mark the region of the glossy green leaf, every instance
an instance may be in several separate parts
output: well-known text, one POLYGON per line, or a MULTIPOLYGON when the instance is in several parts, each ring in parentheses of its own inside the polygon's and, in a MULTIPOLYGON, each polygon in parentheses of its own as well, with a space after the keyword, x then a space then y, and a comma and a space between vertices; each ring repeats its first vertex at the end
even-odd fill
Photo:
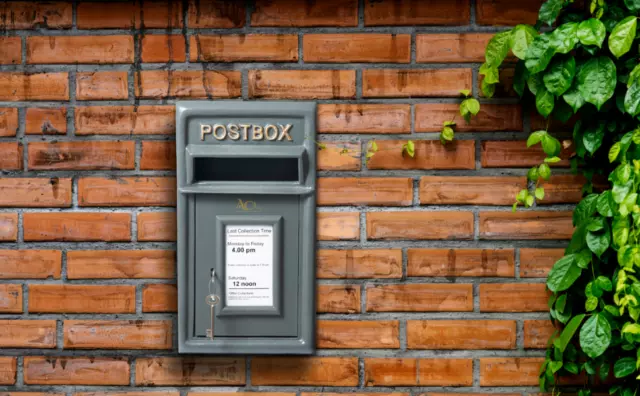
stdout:
POLYGON ((496 68, 501 65, 508 53, 510 48, 510 41, 511 31, 505 31, 496 34, 493 36, 487 45, 485 52, 485 56, 486 62, 488 66, 496 68))
POLYGON ((547 23, 550 27, 555 22, 559 15, 562 10, 564 4, 564 0, 546 0, 541 6, 539 12, 538 19, 542 22, 547 23))
POLYGON ((578 83, 578 90, 585 101, 595 105, 599 110, 605 102, 613 96, 617 80, 616 73, 616 67, 612 60, 604 55, 596 58, 591 59, 584 64, 578 73, 577 77, 578 83))
POLYGON ((630 11, 635 12, 639 11, 640 9, 640 0, 624 0, 624 3, 625 5, 630 11))
POLYGON ((559 96, 565 93, 571 87, 576 71, 576 65, 574 57, 571 56, 554 59, 545 72, 543 77, 543 81, 547 91, 548 91, 554 95, 559 96))
POLYGON ((612 337, 610 324, 602 314, 595 314, 588 319, 581 328, 580 335, 580 346, 587 356, 593 359, 603 354, 610 345, 612 337))
POLYGON ((483 82, 484 81, 489 84, 494 84, 499 83, 499 70, 497 66, 491 66, 485 63, 480 66, 479 73, 484 76, 483 82))
POLYGON ((599 126, 595 126, 587 129, 583 136, 583 143, 585 148, 589 153, 594 154, 602 144, 605 133, 604 128, 599 126))
POLYGON ((555 48, 551 46, 551 39, 549 34, 541 34, 534 38, 527 50, 525 58, 525 64, 530 73, 538 73, 545 70, 555 53, 555 48))
POLYGON ((599 288, 609 292, 612 291, 612 283, 610 279, 604 276, 598 276, 595 281, 597 285, 599 288))
POLYGON ((617 378, 622 378, 628 376, 632 374, 636 371, 636 358, 626 357, 620 359, 615 362, 614 367, 614 376, 617 378))
POLYGON ((550 178, 551 174, 551 170, 548 164, 544 163, 540 165, 539 164, 538 171, 539 176, 545 180, 547 180, 550 178))
POLYGON ((596 206, 598 212, 601 216, 608 217, 613 217, 615 209, 615 203, 612 198, 610 189, 600 195, 597 199, 596 206))
POLYGON ((559 140, 548 134, 544 134, 541 139, 541 143, 543 150, 548 157, 554 157, 560 154, 562 148, 561 144, 559 140))
POLYGON ((536 107, 538 111, 542 116, 546 118, 550 115, 554 108, 555 103, 555 99, 554 94, 545 89, 539 89, 536 95, 536 107))
POLYGON ((557 293, 568 289, 578 278, 582 272, 582 269, 577 266, 573 255, 563 257, 555 263, 548 276, 547 281, 547 285, 550 290, 557 293))
POLYGON ((510 43, 511 49, 514 55, 523 61, 526 57, 526 53, 529 46, 535 37, 538 36, 538 32, 530 25, 523 25, 521 24, 512 29, 510 38, 511 42, 510 43))
POLYGON ((606 36, 606 28, 604 24, 599 20, 595 18, 590 18, 590 19, 583 21, 579 24, 577 32, 577 36, 580 42, 584 45, 594 45, 600 48, 606 36))
POLYGON ((537 187, 535 190, 534 194, 537 200, 543 200, 545 195, 545 192, 543 187, 537 187))
POLYGON ((618 23, 614 28, 609 36, 608 45, 611 52, 617 58, 619 58, 630 50, 636 35, 637 23, 637 16, 628 16, 618 23))
POLYGON ((551 35, 551 42, 550 46, 555 50, 555 53, 566 54, 573 50, 575 46, 579 41, 577 34, 578 27, 578 23, 570 22, 572 23, 566 23, 562 25, 555 29, 551 35))
POLYGON ((608 156, 609 162, 614 162, 617 158, 621 150, 621 144, 620 142, 616 142, 616 143, 612 145, 609 151, 608 156))
POLYGON ((635 117, 640 114, 640 81, 636 81, 629 87, 625 95, 624 102, 624 107, 626 112, 635 117))
POLYGON ((610 244, 611 234, 607 231, 594 232, 588 231, 586 237, 587 245, 591 251, 599 257, 609 248, 610 244))
POLYGON ((590 296, 592 297, 588 297, 585 303, 585 310, 588 312, 590 312, 596 309, 598 305, 598 298, 594 296, 590 296))
POLYGON ((527 80, 529 76, 524 61, 519 61, 516 65, 514 74, 513 87, 516 93, 521 97, 524 95, 525 88, 527 80))
POLYGON ((577 81, 574 79, 574 83, 571 88, 564 93, 563 96, 564 101, 572 108, 575 114, 586 102, 580 93, 578 88, 577 81))

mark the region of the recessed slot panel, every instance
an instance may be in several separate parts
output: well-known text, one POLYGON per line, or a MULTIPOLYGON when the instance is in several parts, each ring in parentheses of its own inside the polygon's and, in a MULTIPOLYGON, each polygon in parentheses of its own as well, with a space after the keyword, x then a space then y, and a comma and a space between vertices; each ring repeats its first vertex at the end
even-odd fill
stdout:
POLYGON ((194 182, 219 181, 253 181, 276 182, 280 181, 289 182, 295 182, 299 181, 299 175, 298 158, 249 158, 227 157, 196 157, 194 160, 194 182))

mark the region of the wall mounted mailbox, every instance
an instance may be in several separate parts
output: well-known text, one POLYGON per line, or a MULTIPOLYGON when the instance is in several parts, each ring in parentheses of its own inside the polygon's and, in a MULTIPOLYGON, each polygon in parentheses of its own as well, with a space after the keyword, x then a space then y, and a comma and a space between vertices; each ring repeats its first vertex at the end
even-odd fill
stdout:
POLYGON ((296 102, 182 101, 176 104, 178 209, 178 305, 179 349, 180 353, 245 354, 310 354, 315 348, 315 199, 316 164, 315 130, 316 108, 314 103, 296 102))

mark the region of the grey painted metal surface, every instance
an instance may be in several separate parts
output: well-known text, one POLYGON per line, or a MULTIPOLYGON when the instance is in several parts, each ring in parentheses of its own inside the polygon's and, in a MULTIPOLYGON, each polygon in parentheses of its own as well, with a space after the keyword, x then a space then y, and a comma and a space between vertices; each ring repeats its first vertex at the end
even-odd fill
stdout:
MULTIPOLYGON (((176 103, 178 208, 178 311, 179 349, 180 353, 243 354, 311 354, 315 348, 315 197, 316 163, 315 131, 316 103, 302 102, 180 101, 176 103), (272 298, 267 305, 231 305, 226 296, 232 289, 226 271, 228 231, 236 226, 256 226, 267 228, 267 239, 272 240, 272 298), (206 302, 212 270, 215 271, 214 293, 221 299, 215 307, 214 338, 209 338, 206 333, 211 324, 210 309, 206 302)), ((242 282, 250 285, 248 294, 256 292, 252 282, 242 282)))

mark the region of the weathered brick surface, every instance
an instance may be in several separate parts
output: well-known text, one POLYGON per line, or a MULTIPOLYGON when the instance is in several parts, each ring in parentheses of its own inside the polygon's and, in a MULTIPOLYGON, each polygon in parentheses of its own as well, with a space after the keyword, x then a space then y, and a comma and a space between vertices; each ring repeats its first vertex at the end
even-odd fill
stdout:
POLYGON ((350 99, 356 96, 356 76, 354 70, 250 70, 248 75, 249 81, 249 98, 277 99, 350 99))
POLYGON ((147 34, 141 39, 141 61, 147 63, 176 62, 184 62, 186 59, 186 46, 184 36, 175 34, 176 35, 147 34))
POLYGON ((471 386, 473 377, 471 359, 448 359, 444 358, 434 359, 394 358, 366 358, 365 363, 365 386, 471 386))
POLYGON ((22 58, 21 41, 21 37, 2 37, 0 40, 0 64, 19 64, 22 58))
POLYGON ((173 106, 162 106, 142 105, 140 106, 96 106, 78 107, 75 112, 76 134, 91 135, 98 134, 102 135, 161 134, 175 134, 175 110, 173 106))
POLYGON ((318 278, 334 279, 353 278, 400 278, 402 275, 402 252, 398 249, 363 249, 329 250, 321 249, 316 252, 317 274, 318 278))
POLYGON ((399 284, 397 285, 367 285, 367 292, 366 311, 371 312, 455 312, 471 311, 473 307, 473 298, 472 285, 466 284, 445 285, 441 284, 399 284))
POLYGON ((454 349, 458 350, 475 349, 516 349, 516 321, 494 320, 427 320, 423 321, 411 320, 407 322, 407 348, 412 349, 454 349))
POLYGON ((177 228, 175 213, 173 212, 147 212, 145 213, 139 213, 137 217, 138 227, 137 237, 139 241, 176 241, 176 226, 177 228))
POLYGON ((357 26, 358 21, 357 4, 357 0, 330 0, 319 2, 307 2, 304 7, 289 0, 257 0, 254 11, 251 15, 251 26, 258 26, 302 27, 321 26, 357 26))
POLYGON ((126 177, 114 179, 100 178, 94 178, 81 178, 78 182, 78 201, 80 206, 172 206, 176 204, 176 182, 174 177, 126 177))
POLYGON ((470 13, 468 0, 439 0, 427 2, 416 0, 403 1, 389 0, 376 1, 372 0, 365 1, 365 25, 370 26, 401 25, 462 25, 469 22, 470 13))
POLYGON ((23 302, 23 298, 22 285, 16 284, 0 284, 0 313, 20 313, 24 310, 22 308, 23 302))
POLYGON ((323 178, 318 181, 317 186, 317 205, 323 206, 359 205, 378 206, 409 206, 412 202, 413 181, 409 178, 323 178))
POLYGON ((561 258, 564 254, 564 249, 560 248, 552 249, 522 248, 520 251, 520 276, 528 278, 545 278, 555 262, 561 258))
POLYGON ((538 384, 539 367, 544 359, 535 357, 533 358, 484 358, 480 359, 480 386, 534 386, 538 384))
POLYGON ((308 386, 356 386, 358 382, 358 359, 347 357, 300 357, 296 358, 276 357, 257 357, 252 360, 251 364, 252 378, 252 385, 285 385, 308 386))
POLYGON ((129 385, 130 367, 126 358, 81 357, 57 357, 53 358, 37 356, 29 356, 24 358, 24 384, 43 385, 129 385))
POLYGON ((28 241, 130 241, 131 234, 130 227, 131 217, 130 213, 62 213, 25 213, 23 219, 24 239, 28 241))
POLYGON ((347 285, 319 285, 317 288, 317 311, 321 313, 353 313, 360 312, 360 308, 361 294, 359 286, 347 285))
POLYGON ((116 28, 125 29, 145 27, 146 28, 178 28, 182 27, 182 3, 170 0, 160 0, 142 3, 126 3, 120 4, 116 7, 105 7, 104 3, 96 2, 85 2, 78 4, 77 11, 77 23, 79 28, 84 29, 95 29, 116 28))
POLYGON ((317 322, 317 347, 331 349, 350 349, 375 348, 380 349, 395 348, 399 348, 400 344, 399 337, 399 321, 326 321, 322 320, 317 322))
POLYGON ((17 132, 18 128, 18 109, 14 108, 0 108, 0 136, 5 137, 15 136, 17 132))
POLYGON ((387 63, 408 63, 410 59, 410 45, 411 39, 409 35, 403 34, 394 35, 388 34, 306 34, 303 39, 304 57, 305 62, 316 63, 378 62, 387 63))
POLYGON ((515 254, 514 249, 409 249, 407 253, 408 258, 407 271, 407 276, 426 277, 442 276, 453 277, 476 277, 480 276, 489 277, 515 277, 515 254))
POLYGON ((67 133, 67 112, 66 108, 28 108, 26 111, 26 118, 25 131, 27 134, 48 135, 63 135, 67 133))
POLYGON ((542 283, 537 284, 515 283, 507 284, 480 284, 480 312, 543 312, 548 310, 546 285, 542 283))
POLYGON ((564 211, 552 212, 546 212, 531 211, 514 213, 508 212, 481 212, 479 217, 480 227, 480 235, 481 239, 570 239, 573 232, 572 217, 572 213, 564 211))
POLYGON ((458 141, 446 146, 441 145, 439 141, 429 140, 415 141, 415 154, 413 158, 406 155, 400 155, 407 140, 377 140, 378 152, 367 162, 367 169, 403 170, 408 169, 431 170, 443 170, 447 169, 460 170, 464 170, 475 169, 475 141, 458 141))
POLYGON ((364 104, 360 105, 342 104, 322 104, 318 106, 317 121, 317 127, 319 132, 324 133, 362 133, 379 134, 402 133, 410 132, 411 120, 411 110, 409 105, 401 104, 384 105, 378 104, 364 104))
POLYGON ((460 240, 471 239, 473 232, 474 221, 472 212, 374 212, 366 214, 367 238, 374 240, 380 239, 384 240, 403 239, 433 240, 456 239, 460 240))
POLYGON ((80 285, 53 285, 31 284, 29 288, 29 312, 77 313, 135 313, 135 286, 119 285, 102 286, 80 285))
POLYGON ((18 233, 18 213, 0 213, 0 242, 16 241, 18 233))
POLYGON ((157 358, 140 358, 136 360, 136 367, 135 384, 142 386, 182 386, 189 385, 193 386, 216 385, 245 385, 245 363, 244 358, 209 357, 205 358, 201 357, 196 358, 188 357, 159 357, 157 358))
POLYGON ((29 157, 28 168, 34 170, 92 170, 103 169, 107 170, 134 169, 135 142, 101 141, 76 142, 33 142, 28 144, 28 153, 29 157))
POLYGON ((456 123, 456 131, 461 132, 486 132, 509 131, 522 131, 523 127, 521 106, 517 105, 509 105, 487 104, 482 105, 479 114, 472 118, 471 122, 467 124, 459 115, 459 105, 443 104, 418 104, 416 107, 416 130, 422 132, 439 132, 442 128, 444 121, 451 121, 455 119, 456 123))
POLYGON ((71 349, 170 349, 172 344, 172 325, 170 321, 147 320, 143 321, 124 321, 114 320, 110 321, 98 320, 64 320, 64 347, 71 349))
POLYGON ((55 1, 51 2, 37 1, 16 1, 14 2, 6 2, 0 9, 0 26, 4 29, 8 30, 40 28, 59 29, 70 28, 72 25, 72 3, 65 1, 55 1))
POLYGON ((114 72, 81 72, 76 74, 76 98, 80 100, 122 100, 128 98, 128 74, 124 71, 116 71, 114 72))
POLYGON ((60 278, 61 272, 62 252, 57 250, 0 250, 0 278, 5 279, 45 279, 51 277, 56 279, 60 278))
POLYGON ((251 35, 199 35, 191 36, 190 41, 191 52, 190 57, 191 62, 292 62, 298 60, 298 36, 291 34, 253 34, 251 35))
POLYGON ((472 71, 468 69, 412 69, 408 70, 388 69, 371 69, 363 71, 363 97, 384 97, 388 98, 399 97, 458 97, 461 90, 471 89, 472 71))
POLYGON ((0 384, 5 385, 11 385, 15 384, 16 380, 17 368, 17 359, 14 357, 0 357, 0 384))
POLYGON ((142 71, 135 74, 135 96, 142 98, 151 98, 156 99, 166 97, 191 98, 230 98, 240 96, 240 73, 235 71, 157 71, 142 71))
POLYGON ((175 285, 159 284, 148 284, 144 286, 142 293, 142 308, 143 312, 176 312, 177 308, 177 289, 175 285))
POLYGON ((445 176, 426 176, 420 178, 420 203, 429 205, 438 204, 483 205, 508 205, 513 203, 515 195, 521 190, 526 188, 526 177, 467 177, 445 176))
POLYGON ((174 279, 176 274, 175 263, 175 252, 170 250, 75 250, 67 252, 67 278, 72 279, 144 279, 148 278, 165 279, 174 279))
POLYGON ((134 61, 134 42, 132 37, 127 35, 117 36, 79 36, 75 37, 55 36, 41 36, 27 37, 26 42, 27 49, 26 56, 26 62, 32 64, 71 64, 130 63, 134 61))
POLYGON ((450 34, 419 34, 416 38, 416 61, 423 63, 441 63, 445 62, 458 63, 482 63, 485 59, 485 53, 484 49, 493 35, 488 33, 454 33, 450 34))
POLYGON ((0 100, 5 101, 56 101, 69 99, 69 92, 68 73, 64 72, 38 73, 29 74, 18 72, 0 72, 0 100))
POLYGON ((0 207, 70 207, 72 202, 72 180, 69 178, 61 178, 53 177, 51 178, 6 178, 0 179, 0 207))
POLYGON ((56 348, 56 320, 10 320, 0 320, 0 346, 3 348, 56 348))

